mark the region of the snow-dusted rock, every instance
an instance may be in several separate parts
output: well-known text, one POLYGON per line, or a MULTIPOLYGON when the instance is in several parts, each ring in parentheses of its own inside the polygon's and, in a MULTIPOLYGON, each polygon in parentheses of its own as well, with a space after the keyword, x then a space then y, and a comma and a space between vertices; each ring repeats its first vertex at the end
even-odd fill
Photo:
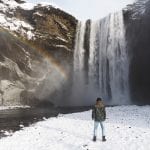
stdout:
MULTIPOLYGON (((0 26, 6 29, 11 31, 16 35, 28 40, 33 41, 35 41, 37 45, 39 42, 39 40, 44 43, 45 46, 51 46, 52 48, 56 47, 50 43, 52 42, 56 44, 56 43, 60 43, 60 45, 64 44, 63 48, 61 47, 64 50, 72 50, 73 46, 72 44, 73 42, 77 20, 75 18, 68 14, 62 11, 56 6, 52 6, 52 4, 50 3, 46 3, 42 2, 39 4, 34 4, 25 2, 23 3, 18 2, 14 0, 3 0, 1 1, 0 2, 0 26), (67 33, 71 32, 71 36, 67 33), (68 41, 67 43, 62 41, 68 41), (57 39, 54 37, 58 37, 57 39), (52 36, 52 41, 51 39, 52 36), (64 40, 59 40, 62 39, 64 40)), ((58 47, 55 48, 58 49, 58 47)))
POLYGON ((56 6, 53 7, 50 3, 46 3, 34 4, 25 2, 21 0, 0 0, 0 105, 19 105, 23 104, 34 105, 43 100, 49 100, 50 95, 54 93, 59 90, 67 79, 68 68, 69 61, 71 58, 65 55, 73 51, 73 45, 77 20, 72 16, 68 14, 61 10, 56 6))
POLYGON ((13 105, 11 104, 16 105, 20 105, 20 96, 21 92, 25 89, 24 85, 20 82, 19 81, 13 82, 15 83, 8 81, 10 80, 1 80, 0 85, 0 90, 1 90, 3 94, 2 93, 2 98, 4 101, 3 100, 3 105, 13 105))
POLYGON ((134 3, 129 5, 125 8, 124 7, 124 11, 128 12, 130 14, 130 18, 134 20, 137 20, 141 18, 141 16, 142 16, 146 13, 146 9, 149 9, 149 5, 150 1, 148 0, 136 0, 134 3))

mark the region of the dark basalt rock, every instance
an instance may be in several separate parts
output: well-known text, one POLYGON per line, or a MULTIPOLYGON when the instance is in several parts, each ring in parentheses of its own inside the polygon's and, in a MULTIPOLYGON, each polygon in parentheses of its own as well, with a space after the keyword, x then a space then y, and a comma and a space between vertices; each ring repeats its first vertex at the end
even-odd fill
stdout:
POLYGON ((149 93, 150 85, 150 68, 148 67, 150 64, 150 41, 149 43, 150 37, 150 1, 147 1, 144 5, 143 2, 145 1, 139 1, 137 6, 134 4, 130 6, 130 9, 128 9, 124 12, 126 28, 126 32, 128 47, 129 54, 131 62, 130 63, 130 78, 131 94, 133 102, 139 104, 150 104, 150 91, 149 93), (144 12, 145 13, 138 12, 138 10, 143 10, 144 12), (139 4, 142 3, 141 5, 139 4), (136 11, 136 16, 135 14, 136 11))
POLYGON ((22 4, 20 3, 25 3, 25 1, 21 0, 15 0, 16 2, 22 4))

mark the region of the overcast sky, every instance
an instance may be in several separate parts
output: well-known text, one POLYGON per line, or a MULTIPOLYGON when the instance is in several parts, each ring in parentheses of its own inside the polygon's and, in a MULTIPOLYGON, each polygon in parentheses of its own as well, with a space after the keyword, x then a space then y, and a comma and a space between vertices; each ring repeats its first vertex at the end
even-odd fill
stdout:
POLYGON ((128 4, 130 4, 134 2, 136 0, 27 0, 25 1, 36 3, 43 1, 45 2, 49 2, 57 5, 61 8, 67 12, 68 12, 73 15, 77 18, 81 20, 89 19, 89 18, 94 20, 99 19, 106 16, 107 15, 112 12, 114 12, 120 10, 126 6, 128 4))

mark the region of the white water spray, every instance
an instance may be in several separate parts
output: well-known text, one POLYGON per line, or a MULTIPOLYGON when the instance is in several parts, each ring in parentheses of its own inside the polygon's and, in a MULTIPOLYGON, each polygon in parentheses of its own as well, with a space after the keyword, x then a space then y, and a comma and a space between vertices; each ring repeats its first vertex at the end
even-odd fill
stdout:
MULTIPOLYGON (((129 63, 125 37, 125 31, 123 17, 122 10, 121 12, 115 13, 110 15, 99 22, 97 23, 96 21, 96 27, 95 28, 95 23, 92 23, 91 29, 90 46, 90 56, 94 55, 96 57, 90 57, 89 64, 91 65, 89 65, 94 75, 97 74, 97 75, 99 79, 99 95, 103 97, 103 98, 107 100, 110 99, 109 103, 116 104, 125 104, 129 103, 129 83, 128 85, 129 76, 128 78, 129 72, 129 63), (94 29, 95 33, 93 35, 93 31, 94 29), (95 70, 92 69, 95 68, 99 68, 95 70)), ((89 77, 94 79, 95 77, 96 76, 92 77, 89 77)))
POLYGON ((85 24, 79 23, 77 32, 76 43, 74 54, 74 76, 73 89, 78 93, 76 93, 80 98, 79 104, 83 104, 86 105, 94 102, 96 97, 99 96, 106 100, 106 103, 115 105, 122 104, 129 104, 130 97, 129 94, 129 63, 127 49, 126 47, 125 30, 122 11, 112 14, 105 18, 99 21, 91 22, 90 43, 88 71, 84 69, 85 62, 84 62, 86 50, 84 48, 84 44, 85 24), (86 72, 88 75, 88 84, 85 84, 85 80, 84 75, 86 72), (82 101, 86 96, 87 101, 82 101), (79 90, 80 86, 82 90, 79 90), (76 91, 77 89, 81 92, 76 91), (89 99, 87 97, 91 98, 89 99))
POLYGON ((76 36, 76 40, 75 44, 76 43, 74 51, 74 65, 73 63, 74 67, 73 80, 72 92, 72 96, 71 99, 72 99, 70 103, 74 105, 80 105, 78 104, 84 105, 86 102, 82 99, 81 101, 81 97, 84 97, 85 93, 83 93, 87 90, 85 90, 86 86, 85 88, 85 82, 84 73, 85 75, 84 65, 85 55, 84 42, 85 28, 86 26, 84 22, 79 22, 77 28, 76 36))

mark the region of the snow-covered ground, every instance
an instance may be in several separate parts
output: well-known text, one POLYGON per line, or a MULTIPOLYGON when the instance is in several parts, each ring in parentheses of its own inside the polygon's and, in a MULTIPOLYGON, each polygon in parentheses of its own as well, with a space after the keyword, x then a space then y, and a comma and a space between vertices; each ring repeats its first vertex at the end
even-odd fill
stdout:
POLYGON ((44 121, 36 123, 29 127, 27 127, 20 131, 15 132, 12 136, 3 138, 0 141, 0 150, 149 150, 150 148, 150 106, 119 106, 115 107, 111 107, 107 108, 107 119, 105 124, 106 130, 106 134, 107 142, 101 142, 101 133, 99 130, 99 136, 97 142, 92 142, 93 130, 93 122, 91 119, 91 111, 84 112, 64 115, 59 115, 58 117, 54 118, 45 119, 44 121))
POLYGON ((7 109, 11 110, 9 109, 15 109, 26 108, 30 108, 30 106, 24 105, 18 105, 14 106, 0 106, 0 110, 9 110, 7 109))

